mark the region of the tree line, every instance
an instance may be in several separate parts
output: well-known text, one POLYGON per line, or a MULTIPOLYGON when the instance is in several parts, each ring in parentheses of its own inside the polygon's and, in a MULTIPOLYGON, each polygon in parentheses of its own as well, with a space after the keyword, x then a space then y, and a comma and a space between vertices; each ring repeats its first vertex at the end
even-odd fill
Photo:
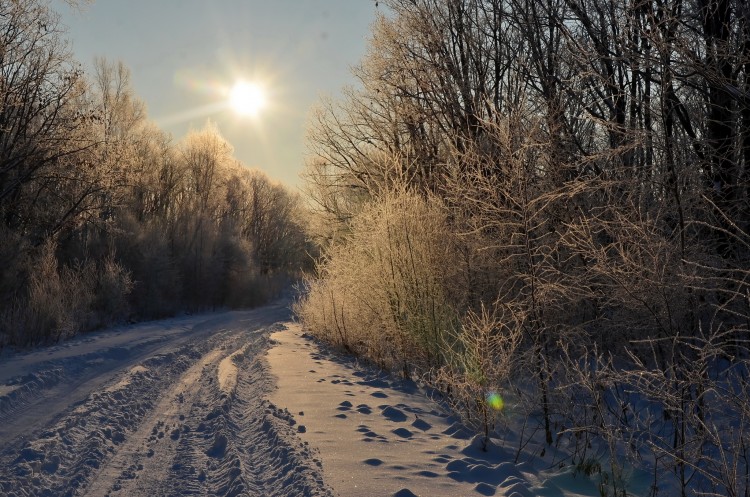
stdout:
POLYGON ((127 66, 98 58, 87 75, 69 53, 57 14, 42 0, 0 2, 0 248, 0 347, 9 344, 33 344, 61 338, 121 321, 164 317, 178 312, 258 305, 277 295, 285 283, 305 266, 310 248, 304 233, 304 214, 299 196, 273 182, 260 171, 248 169, 233 157, 232 147, 211 122, 176 143, 147 119, 145 106, 134 93, 127 66))
POLYGON ((311 125, 305 177, 319 216, 314 233, 324 253, 296 308, 301 320, 320 337, 391 369, 422 378, 440 389, 470 423, 489 436, 495 424, 508 422, 486 399, 491 392, 502 392, 529 421, 525 441, 542 432, 541 456, 549 446, 572 446, 567 462, 583 473, 597 467, 604 493, 623 495, 628 492, 627 468, 649 468, 653 475, 651 496, 672 484, 684 495, 747 495, 750 479, 750 286, 750 201, 750 6, 743 0, 383 0, 384 11, 373 24, 368 54, 353 71, 359 82, 339 100, 322 103, 311 125), (592 447, 607 447, 608 458, 601 462, 592 447))

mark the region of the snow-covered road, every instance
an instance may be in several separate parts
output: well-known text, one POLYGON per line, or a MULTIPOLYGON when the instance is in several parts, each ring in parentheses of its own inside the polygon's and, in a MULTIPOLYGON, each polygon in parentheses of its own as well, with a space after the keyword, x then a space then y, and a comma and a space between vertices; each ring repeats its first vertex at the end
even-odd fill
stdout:
POLYGON ((265 363, 269 334, 290 317, 285 302, 251 311, 225 312, 136 325, 93 334, 62 344, 29 352, 0 354, 0 496, 55 495, 123 496, 200 495, 331 495, 322 478, 319 459, 297 435, 289 414, 267 401, 273 384, 265 363))
POLYGON ((390 376, 326 348, 309 337, 291 319, 286 300, 259 309, 190 316, 122 327, 89 334, 58 345, 25 352, 0 353, 0 497, 38 496, 149 497, 198 495, 205 496, 385 496, 389 497, 499 495, 526 497, 537 495, 567 497, 599 495, 596 477, 577 477, 571 468, 534 456, 542 448, 518 437, 524 430, 506 429, 488 453, 481 450, 479 441, 424 388, 408 380, 390 376))

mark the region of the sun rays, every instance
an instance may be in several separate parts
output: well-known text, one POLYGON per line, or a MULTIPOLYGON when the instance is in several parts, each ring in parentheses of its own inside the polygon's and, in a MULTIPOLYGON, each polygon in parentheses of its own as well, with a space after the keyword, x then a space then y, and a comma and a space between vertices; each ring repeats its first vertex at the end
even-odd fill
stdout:
POLYGON ((174 77, 174 84, 177 89, 195 94, 199 99, 202 94, 204 103, 173 114, 157 118, 156 123, 162 126, 178 124, 203 118, 217 118, 221 114, 234 115, 236 124, 241 125, 252 122, 256 126, 260 124, 260 119, 272 110, 272 97, 266 79, 258 77, 250 78, 241 75, 233 70, 231 76, 218 77, 188 70, 177 72, 174 77))
POLYGON ((267 104, 267 95, 263 88, 257 83, 243 81, 241 80, 236 82, 229 92, 229 104, 233 111, 242 116, 257 117, 267 104))

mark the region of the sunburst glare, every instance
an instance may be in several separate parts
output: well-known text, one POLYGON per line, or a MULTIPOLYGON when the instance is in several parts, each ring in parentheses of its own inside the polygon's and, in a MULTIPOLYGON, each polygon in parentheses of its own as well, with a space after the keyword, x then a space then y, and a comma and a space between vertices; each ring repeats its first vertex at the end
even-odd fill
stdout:
POLYGON ((210 101, 171 115, 157 117, 155 121, 161 126, 175 125, 192 121, 204 117, 210 117, 228 110, 238 118, 234 123, 243 127, 251 122, 255 125, 258 131, 261 124, 259 117, 273 108, 274 114, 279 110, 277 105, 272 105, 272 98, 269 91, 269 76, 246 78, 239 74, 240 70, 231 70, 235 77, 223 77, 215 72, 209 73, 195 69, 184 69, 177 72, 174 77, 175 86, 183 88, 196 95, 204 95, 210 101))
POLYGON ((238 81, 232 88, 229 94, 229 103, 232 109, 237 113, 245 116, 256 117, 263 109, 267 103, 267 98, 265 92, 258 84, 244 81, 238 81))

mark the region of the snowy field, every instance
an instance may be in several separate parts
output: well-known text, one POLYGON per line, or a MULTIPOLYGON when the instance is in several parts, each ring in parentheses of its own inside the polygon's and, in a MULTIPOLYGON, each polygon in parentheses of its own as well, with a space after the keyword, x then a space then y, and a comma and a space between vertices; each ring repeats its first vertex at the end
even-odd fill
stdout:
MULTIPOLYGON (((0 357, 0 496, 170 496, 193 495, 246 496, 459 496, 463 495, 554 496, 598 495, 597 482, 581 476, 574 478, 568 471, 546 468, 529 458, 517 458, 513 450, 496 447, 488 453, 480 451, 460 423, 414 383, 387 376, 320 347, 294 324, 284 302, 259 309, 191 316, 107 330, 32 352, 4 352, 0 357)), ((506 448, 515 443, 511 436, 504 441, 506 448)))

